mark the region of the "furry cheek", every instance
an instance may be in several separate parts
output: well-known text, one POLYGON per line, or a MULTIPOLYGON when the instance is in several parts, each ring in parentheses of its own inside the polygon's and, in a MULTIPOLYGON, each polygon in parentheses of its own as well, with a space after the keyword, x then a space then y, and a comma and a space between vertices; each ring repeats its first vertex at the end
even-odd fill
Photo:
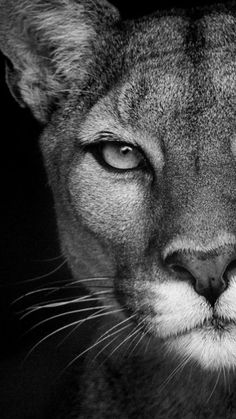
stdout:
POLYGON ((119 177, 116 178, 93 162, 91 158, 87 158, 86 162, 82 162, 73 169, 70 176, 69 185, 69 190, 72 200, 73 205, 83 224, 99 237, 106 242, 112 241, 115 246, 125 246, 128 252, 133 251, 137 248, 140 252, 144 244, 146 232, 145 218, 145 213, 147 206, 147 202, 142 184, 137 182, 133 177, 127 183, 127 178, 123 180, 119 177))
MULTIPOLYGON (((188 283, 173 281, 165 281, 161 283, 145 283, 140 286, 135 286, 138 288, 140 295, 143 295, 145 290, 146 297, 142 304, 152 308, 152 312, 154 315, 148 317, 149 325, 154 334, 161 338, 165 339, 174 336, 187 332, 203 323, 205 320, 210 318, 212 314, 209 306, 205 300, 195 293, 192 287, 188 283)), ((138 299, 137 306, 142 305, 138 299)))

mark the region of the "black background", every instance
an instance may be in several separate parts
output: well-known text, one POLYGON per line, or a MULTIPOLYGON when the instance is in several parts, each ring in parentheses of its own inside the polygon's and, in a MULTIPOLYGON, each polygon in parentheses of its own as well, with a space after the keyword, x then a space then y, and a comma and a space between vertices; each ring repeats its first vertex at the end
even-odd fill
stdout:
MULTIPOLYGON (((45 410, 50 399, 51 389, 49 384, 53 379, 63 363, 70 359, 71 354, 77 349, 77 342, 76 338, 72 341, 55 353, 55 340, 51 339, 33 354, 21 369, 21 363, 27 350, 40 338, 45 335, 38 332, 22 337, 29 324, 19 320, 18 310, 23 308, 18 305, 12 306, 11 302, 18 296, 32 289, 28 282, 22 286, 21 282, 40 275, 47 274, 61 264, 62 259, 46 260, 60 256, 60 249, 58 244, 52 197, 48 186, 37 139, 40 132, 40 128, 28 109, 21 109, 9 93, 4 78, 4 57, 0 55, 0 90, 1 112, 1 187, 0 191, 2 212, 1 219, 1 237, 2 241, 1 250, 0 305, 0 350, 1 354, 0 369, 0 417, 8 419, 13 418, 46 418, 45 410)), ((158 8, 181 7, 185 6, 184 1, 150 1, 140 2, 115 0, 114 4, 119 7, 122 15, 127 18, 150 13, 158 8)), ((52 280, 70 277, 70 271, 63 265, 56 273, 51 275, 52 280)), ((214 2, 194 1, 186 6, 215 3, 214 2)))

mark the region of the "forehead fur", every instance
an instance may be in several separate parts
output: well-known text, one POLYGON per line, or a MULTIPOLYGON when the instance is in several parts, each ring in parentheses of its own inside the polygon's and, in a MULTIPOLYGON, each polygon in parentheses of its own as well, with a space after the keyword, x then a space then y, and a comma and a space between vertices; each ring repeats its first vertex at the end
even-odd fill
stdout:
POLYGON ((163 16, 157 15, 132 23, 126 48, 122 80, 117 103, 117 111, 124 121, 137 124, 142 120, 147 120, 150 128, 150 114, 155 115, 157 121, 159 117, 168 115, 192 117, 217 107, 220 115, 224 106, 230 107, 231 117, 236 97, 235 82, 235 70, 236 62, 235 58, 236 32, 235 6, 230 12, 223 6, 219 6, 219 11, 208 9, 188 13, 180 11, 178 15, 163 16))

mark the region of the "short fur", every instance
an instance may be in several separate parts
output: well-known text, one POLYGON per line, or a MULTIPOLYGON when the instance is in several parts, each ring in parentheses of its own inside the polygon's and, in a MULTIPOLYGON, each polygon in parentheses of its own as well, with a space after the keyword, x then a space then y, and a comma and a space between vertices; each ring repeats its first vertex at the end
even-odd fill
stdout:
POLYGON ((58 418, 136 418, 219 419, 236 417, 236 397, 234 393, 236 358, 236 277, 232 268, 226 290, 222 292, 213 307, 205 297, 197 292, 190 280, 183 280, 181 274, 168 268, 164 262, 176 253, 189 260, 197 254, 203 265, 206 258, 227 257, 228 262, 236 259, 236 153, 235 115, 236 79, 236 2, 192 10, 171 10, 133 21, 122 21, 113 6, 102 0, 0 0, 0 47, 12 64, 8 65, 8 85, 20 103, 28 106, 45 127, 40 142, 55 201, 61 245, 76 282, 82 280, 91 293, 100 298, 100 303, 112 307, 114 313, 104 317, 94 337, 95 346, 88 354, 82 377, 75 377, 76 385, 70 390, 72 402, 59 409, 58 418), (116 171, 101 164, 94 153, 95 142, 108 141, 122 141, 141 150, 149 164, 140 170, 116 171))

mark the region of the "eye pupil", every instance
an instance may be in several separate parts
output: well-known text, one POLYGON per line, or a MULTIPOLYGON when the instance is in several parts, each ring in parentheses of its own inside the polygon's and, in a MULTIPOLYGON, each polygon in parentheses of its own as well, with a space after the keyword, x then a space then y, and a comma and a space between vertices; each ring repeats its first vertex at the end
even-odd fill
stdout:
POLYGON ((127 146, 124 146, 120 148, 120 153, 124 155, 128 154, 129 152, 133 152, 132 151, 131 147, 127 146))

